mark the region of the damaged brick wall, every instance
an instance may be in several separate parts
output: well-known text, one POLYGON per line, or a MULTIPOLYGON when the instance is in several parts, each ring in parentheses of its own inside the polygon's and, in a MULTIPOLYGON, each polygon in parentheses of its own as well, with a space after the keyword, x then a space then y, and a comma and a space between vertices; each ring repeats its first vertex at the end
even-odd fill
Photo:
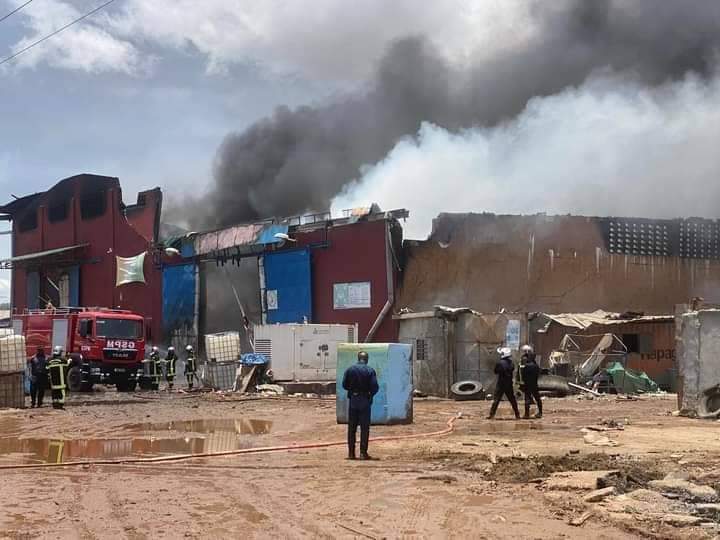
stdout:
MULTIPOLYGON (((482 312, 506 311, 585 312, 601 309, 614 312, 639 311, 648 314, 672 314, 676 305, 698 295, 711 302, 720 296, 720 260, 713 258, 702 259, 679 256, 682 244, 668 244, 669 256, 610 252, 608 218, 568 216, 517 216, 486 214, 441 214, 434 222, 432 235, 426 242, 406 242, 404 252, 406 263, 397 308, 408 307, 415 311, 431 310, 434 305, 466 306, 482 312)), ((657 223, 669 223, 670 232, 680 236, 682 228, 672 220, 664 220, 657 223)), ((638 235, 638 242, 649 242, 656 237, 638 235)))

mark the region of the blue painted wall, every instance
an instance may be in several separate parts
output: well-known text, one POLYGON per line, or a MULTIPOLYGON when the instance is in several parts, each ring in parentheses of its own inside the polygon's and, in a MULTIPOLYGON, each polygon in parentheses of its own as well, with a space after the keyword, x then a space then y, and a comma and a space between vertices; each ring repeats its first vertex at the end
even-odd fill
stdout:
POLYGON ((266 291, 277 291, 277 309, 267 309, 267 320, 268 324, 281 323, 302 323, 305 316, 310 323, 312 319, 312 295, 310 255, 310 250, 306 248, 296 250, 271 253, 264 256, 264 267, 266 291))
POLYGON ((379 390, 374 399, 371 410, 371 424, 382 424, 412 423, 413 419, 412 345, 390 343, 392 344, 339 344, 338 349, 336 407, 337 422, 343 424, 348 422, 348 404, 347 393, 342 388, 342 381, 345 370, 357 361, 357 353, 364 350, 369 356, 368 365, 374 368, 377 375, 379 390))
POLYGON ((170 336, 176 330, 183 328, 192 328, 194 323, 195 281, 195 264, 190 264, 163 267, 163 322, 163 336, 170 336))

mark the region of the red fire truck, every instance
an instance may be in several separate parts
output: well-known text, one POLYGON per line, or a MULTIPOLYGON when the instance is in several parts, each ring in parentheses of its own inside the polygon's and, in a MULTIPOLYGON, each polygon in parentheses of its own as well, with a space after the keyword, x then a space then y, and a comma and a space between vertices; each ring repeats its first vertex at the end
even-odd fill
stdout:
POLYGON ((118 391, 132 391, 136 388, 138 372, 145 354, 145 322, 143 317, 130 311, 101 308, 66 308, 58 309, 26 310, 23 314, 12 317, 15 333, 21 333, 26 339, 28 357, 34 355, 38 346, 44 347, 48 357, 55 346, 61 346, 70 360, 67 377, 69 389, 73 391, 91 391, 93 384, 104 384, 115 385, 118 391))

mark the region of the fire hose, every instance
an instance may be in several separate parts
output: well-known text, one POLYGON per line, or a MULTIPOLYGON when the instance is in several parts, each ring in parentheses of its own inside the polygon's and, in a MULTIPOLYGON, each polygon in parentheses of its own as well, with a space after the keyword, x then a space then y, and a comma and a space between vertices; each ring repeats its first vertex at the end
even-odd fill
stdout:
MULTIPOLYGON (((302 444, 247 448, 234 450, 194 454, 183 454, 145 458, 132 458, 113 460, 89 460, 55 463, 44 463, 0 465, 0 470, 6 470, 65 467, 89 466, 94 465, 117 465, 150 463, 151 464, 181 461, 195 459, 239 455, 325 448, 346 445, 347 441, 342 441, 320 442, 302 444)), ((414 434, 383 436, 369 438, 371 442, 384 442, 443 436, 452 433, 455 428, 455 422, 463 416, 460 412, 449 419, 444 429, 432 432, 414 434)))

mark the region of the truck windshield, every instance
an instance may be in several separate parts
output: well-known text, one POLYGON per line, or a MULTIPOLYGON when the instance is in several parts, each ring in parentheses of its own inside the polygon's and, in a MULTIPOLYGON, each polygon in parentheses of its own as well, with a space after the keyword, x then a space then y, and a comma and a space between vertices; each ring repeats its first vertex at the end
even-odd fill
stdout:
POLYGON ((96 323, 97 327, 96 336, 120 339, 139 339, 142 335, 142 321, 119 319, 106 319, 98 318, 96 323))

